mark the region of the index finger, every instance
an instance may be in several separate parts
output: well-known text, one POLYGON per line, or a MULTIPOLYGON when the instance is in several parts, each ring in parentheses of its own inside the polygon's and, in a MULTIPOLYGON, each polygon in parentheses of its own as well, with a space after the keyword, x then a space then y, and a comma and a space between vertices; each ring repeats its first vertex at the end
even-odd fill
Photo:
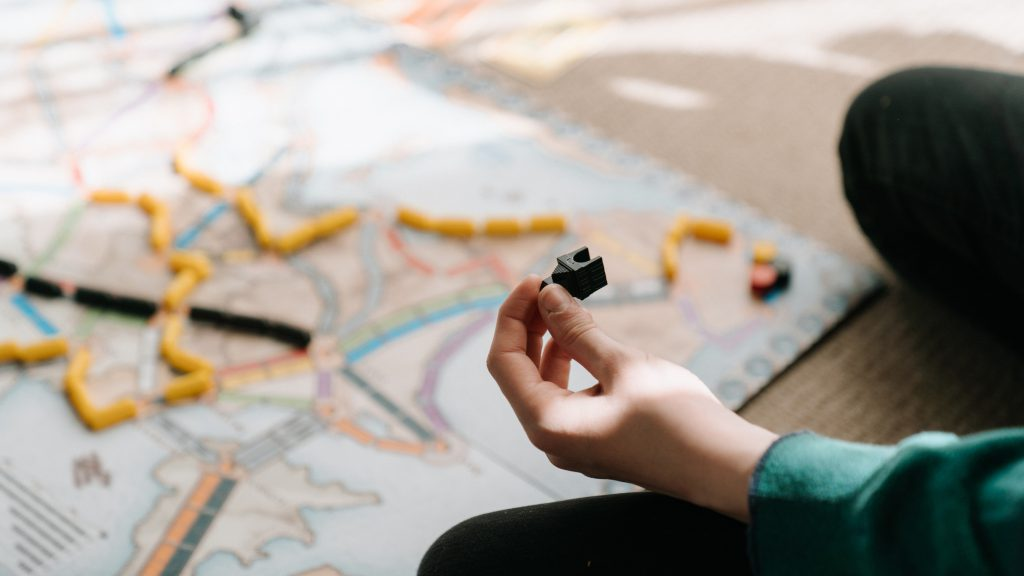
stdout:
POLYGON ((528 354, 531 320, 536 317, 537 300, 540 287, 540 278, 531 275, 513 289, 499 310, 493 339, 487 361, 487 367, 521 421, 535 419, 538 410, 547 402, 564 392, 561 388, 542 379, 537 365, 528 354))

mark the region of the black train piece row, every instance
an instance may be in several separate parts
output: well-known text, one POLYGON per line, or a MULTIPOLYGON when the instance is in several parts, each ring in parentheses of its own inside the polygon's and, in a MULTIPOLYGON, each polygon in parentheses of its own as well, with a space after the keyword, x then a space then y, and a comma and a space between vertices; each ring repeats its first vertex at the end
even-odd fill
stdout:
POLYGON ((551 275, 542 282, 541 289, 551 284, 558 284, 564 287, 571 295, 580 300, 584 299, 601 288, 608 285, 602 258, 599 256, 592 259, 586 246, 556 258, 557 264, 551 275))
POLYGON ((84 306, 116 311, 127 315, 146 318, 153 316, 159 308, 155 302, 131 297, 116 295, 103 291, 89 288, 77 287, 73 297, 76 302, 84 306))
POLYGON ((203 307, 192 307, 189 312, 190 319, 196 322, 209 323, 228 330, 268 337, 291 345, 298 348, 307 348, 311 340, 310 332, 283 323, 255 317, 241 315, 203 307))
MULTIPOLYGON (((189 314, 193 321, 215 324, 219 327, 239 332, 264 336, 301 349, 307 348, 311 341, 311 335, 309 331, 280 322, 200 307, 192 307, 189 314)), ((159 309, 157 302, 115 294, 101 290, 83 287, 76 287, 72 297, 76 303, 87 307, 113 311, 127 315, 145 318, 149 318, 156 314, 159 309)), ((48 298, 59 298, 65 296, 64 289, 57 283, 33 276, 25 279, 24 290, 31 294, 48 298)), ((0 260, 0 278, 10 278, 17 274, 18 268, 16 264, 5 260, 0 260)))

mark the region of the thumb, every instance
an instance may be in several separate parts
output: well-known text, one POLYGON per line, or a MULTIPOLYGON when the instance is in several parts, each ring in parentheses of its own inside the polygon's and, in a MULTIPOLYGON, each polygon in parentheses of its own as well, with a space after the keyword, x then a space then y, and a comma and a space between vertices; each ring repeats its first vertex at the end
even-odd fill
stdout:
POLYGON ((629 349, 607 335, 597 326, 589 312, 585 309, 560 285, 553 284, 542 289, 539 296, 538 306, 542 317, 553 338, 562 349, 600 381, 608 385, 617 368, 629 355, 629 349))

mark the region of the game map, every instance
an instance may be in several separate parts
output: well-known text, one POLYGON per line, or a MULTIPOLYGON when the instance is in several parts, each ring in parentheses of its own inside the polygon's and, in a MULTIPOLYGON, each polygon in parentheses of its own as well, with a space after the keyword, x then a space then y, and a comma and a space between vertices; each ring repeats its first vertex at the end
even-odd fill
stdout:
MULTIPOLYGON (((88 192, 99 188, 152 193, 170 206, 174 249, 202 252, 216 269, 191 295, 188 303, 280 320, 314 332, 308 351, 187 321, 181 342, 214 364, 216 388, 196 401, 164 403, 157 396, 173 374, 158 354, 162 316, 148 321, 23 294, 14 283, 0 281, 0 339, 28 343, 58 334, 92 353, 87 386, 99 405, 132 396, 143 406, 137 419, 98 432, 84 426, 64 396, 65 359, 30 365, 0 363, 0 574, 412 574, 426 548, 443 530, 474 514, 510 507, 634 488, 556 469, 529 444, 484 365, 497 308, 512 285, 528 273, 550 274, 556 256, 586 245, 604 260, 610 284, 584 303, 612 336, 690 368, 730 407, 738 407, 881 285, 875 274, 692 181, 529 102, 494 79, 402 42, 392 27, 342 5, 311 2, 253 2, 244 6, 259 22, 248 35, 212 51, 171 80, 166 71, 192 53, 237 34, 225 6, 211 2, 37 1, 5 4, 0 66, 0 258, 18 263, 25 273, 158 301, 172 278, 163 255, 149 248, 147 217, 134 207, 87 203, 88 192), (359 208, 359 222, 337 235, 285 256, 260 249, 230 202, 190 187, 171 165, 183 145, 194 167, 231 186, 249 186, 275 232, 340 205, 359 208), (566 233, 460 239, 416 231, 395 222, 399 206, 441 216, 482 218, 561 213, 569 219, 566 233), (685 242, 674 282, 663 278, 658 246, 680 213, 725 219, 735 228, 728 245, 685 242), (764 301, 749 294, 750 249, 756 239, 774 242, 794 268, 790 289, 764 301)), ((572 387, 588 387, 592 378, 577 368, 572 387)))

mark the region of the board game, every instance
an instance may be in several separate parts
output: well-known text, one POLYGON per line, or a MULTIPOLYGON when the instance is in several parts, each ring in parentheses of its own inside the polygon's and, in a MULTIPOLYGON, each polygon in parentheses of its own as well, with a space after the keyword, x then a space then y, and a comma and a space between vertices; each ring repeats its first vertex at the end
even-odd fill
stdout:
MULTIPOLYGON (((167 402, 160 393, 175 374, 161 358, 160 340, 169 312, 142 319, 24 293, 14 281, 0 282, 0 341, 29 342, 58 334, 92 355, 86 386, 98 405, 133 397, 140 407, 137 418, 96 432, 84 426, 64 395, 66 359, 0 368, 0 574, 412 574, 426 548, 443 530, 470 516, 500 508, 633 489, 629 486, 557 470, 529 444, 484 365, 497 308, 512 285, 528 273, 549 274, 557 256, 586 245, 605 261, 609 284, 584 303, 610 335, 692 369, 729 407, 738 407, 881 285, 875 274, 686 178, 527 101, 492 78, 400 41, 391 29, 340 5, 300 2, 249 3, 259 22, 249 34, 204 55, 173 79, 166 72, 185 57, 236 33, 222 6, 203 2, 88 4, 45 1, 5 7, 4 40, 12 47, 0 62, 0 259, 17 262, 23 273, 157 301, 173 280, 164 254, 150 248, 147 217, 134 207, 86 202, 90 190, 112 189, 151 194, 169 207, 171 249, 203 254, 214 268, 187 303, 291 323, 314 334, 307 349, 186 320, 180 341, 215 366, 215 389, 190 402, 167 402), (337 207, 357 208, 359 221, 336 235, 287 254, 261 248, 227 196, 198 191, 173 165, 184 148, 191 166, 233 189, 249 189, 275 234, 337 207), (394 214, 404 207, 435 215, 477 219, 563 213, 569 223, 563 233, 453 238, 402 226, 394 214), (666 282, 658 255, 664 234, 680 213, 729 221, 735 233, 729 244, 682 243, 677 278, 666 282), (771 240, 793 265, 790 288, 768 299, 752 298, 748 281, 751 245, 771 240)), ((588 387, 592 378, 576 368, 572 387, 588 387)))

